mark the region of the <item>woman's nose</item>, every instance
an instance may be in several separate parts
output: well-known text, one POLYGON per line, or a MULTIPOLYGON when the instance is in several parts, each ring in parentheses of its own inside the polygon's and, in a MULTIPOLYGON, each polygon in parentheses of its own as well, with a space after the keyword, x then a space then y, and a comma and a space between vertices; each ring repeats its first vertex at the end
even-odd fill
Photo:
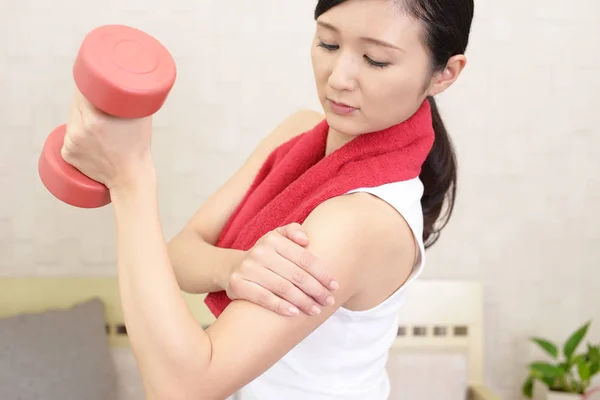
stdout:
POLYGON ((330 86, 333 90, 341 92, 344 91, 351 91, 356 89, 357 85, 357 81, 358 67, 355 58, 349 54, 344 54, 340 52, 340 54, 335 60, 328 82, 330 86))

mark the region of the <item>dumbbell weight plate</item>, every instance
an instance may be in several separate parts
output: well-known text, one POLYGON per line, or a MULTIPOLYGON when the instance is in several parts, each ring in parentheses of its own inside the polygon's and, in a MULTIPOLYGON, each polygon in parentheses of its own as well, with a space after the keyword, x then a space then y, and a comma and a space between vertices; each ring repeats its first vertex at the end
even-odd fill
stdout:
POLYGON ((38 165, 38 172, 42 182, 47 189, 57 198, 66 203, 73 206, 83 208, 96 208, 104 206, 111 202, 110 194, 107 188, 102 184, 89 178, 71 165, 64 161, 61 155, 66 129, 66 125, 62 125, 51 132, 46 141, 38 165))
POLYGON ((173 85, 176 77, 176 69, 174 61, 167 49, 154 38, 137 29, 121 25, 106 25, 94 30, 87 35, 82 44, 73 68, 73 75, 77 86, 86 99, 99 109, 111 115, 126 118, 138 118, 152 115, 161 108, 173 85))
MULTIPOLYGON (((113 116, 124 118, 140 118, 152 115, 162 107, 176 79, 176 69, 174 60, 166 48, 154 38, 137 29, 122 25, 106 25, 95 29, 86 36, 79 50, 73 69, 73 75, 76 85, 85 98, 97 108, 113 116)), ((102 207, 110 203, 110 195, 108 189, 103 185, 90 179, 62 159, 61 153, 65 132, 65 125, 55 129, 48 137, 39 160, 38 171, 42 182, 51 194, 60 200, 75 207, 88 208, 102 207)))

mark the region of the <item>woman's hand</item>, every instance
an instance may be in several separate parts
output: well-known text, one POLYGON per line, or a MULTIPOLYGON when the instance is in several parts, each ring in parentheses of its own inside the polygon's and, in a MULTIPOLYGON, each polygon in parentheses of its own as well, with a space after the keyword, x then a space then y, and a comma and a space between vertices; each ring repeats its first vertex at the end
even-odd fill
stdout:
POLYGON ((247 251, 243 260, 231 271, 225 290, 231 299, 243 299, 259 305, 279 314, 287 316, 297 315, 300 310, 309 315, 315 315, 320 313, 320 306, 333 305, 332 291, 338 289, 338 284, 333 280, 329 268, 303 247, 308 244, 308 240, 300 224, 294 223, 271 231, 258 240, 254 247, 247 251))
POLYGON ((152 123, 151 117, 139 119, 126 119, 113 117, 94 107, 77 89, 66 127, 66 132, 61 153, 64 160, 90 178, 103 184, 109 189, 127 186, 153 173, 153 165, 151 159, 151 145, 152 123))

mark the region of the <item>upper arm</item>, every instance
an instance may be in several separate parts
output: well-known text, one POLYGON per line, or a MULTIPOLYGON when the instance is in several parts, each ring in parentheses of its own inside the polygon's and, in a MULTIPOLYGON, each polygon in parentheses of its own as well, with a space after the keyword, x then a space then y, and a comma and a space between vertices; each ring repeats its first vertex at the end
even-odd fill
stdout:
POLYGON ((285 142, 297 135, 311 129, 323 119, 323 115, 315 111, 309 110, 302 110, 291 115, 280 124, 263 140, 259 144, 246 160, 242 166, 213 194, 208 199, 197 211, 183 229, 190 230, 200 234, 205 241, 214 245, 227 221, 238 206, 247 192, 264 162, 272 151, 285 142))
POLYGON ((361 290, 367 275, 374 272, 364 267, 365 263, 383 264, 391 261, 380 258, 388 253, 389 241, 381 240, 384 235, 388 237, 390 224, 386 224, 385 218, 389 214, 383 214, 364 206, 364 198, 343 196, 325 202, 315 209, 303 224, 310 238, 308 250, 330 266, 340 286, 334 293, 335 303, 332 307, 324 307, 320 315, 312 316, 301 314, 294 317, 284 317, 249 302, 237 300, 233 301, 213 324, 206 331, 211 343, 211 359, 206 371, 200 380, 211 384, 203 386, 203 393, 210 399, 227 397, 263 373, 324 322, 340 307, 361 290), (210 389, 210 395, 205 391, 210 389))

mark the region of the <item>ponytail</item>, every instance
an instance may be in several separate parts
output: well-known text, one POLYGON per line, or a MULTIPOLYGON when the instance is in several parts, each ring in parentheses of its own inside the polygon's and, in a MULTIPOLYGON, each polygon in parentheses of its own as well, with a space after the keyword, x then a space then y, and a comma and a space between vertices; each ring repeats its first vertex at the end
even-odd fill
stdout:
POLYGON ((432 148, 422 167, 420 178, 424 186, 424 192, 421 202, 424 218, 423 240, 426 248, 431 247, 439 238, 441 230, 446 226, 453 210, 456 191, 457 171, 457 163, 454 148, 440 115, 434 97, 427 97, 431 105, 433 127, 435 132, 435 140, 432 148), (447 200, 446 209, 441 213, 447 200))

